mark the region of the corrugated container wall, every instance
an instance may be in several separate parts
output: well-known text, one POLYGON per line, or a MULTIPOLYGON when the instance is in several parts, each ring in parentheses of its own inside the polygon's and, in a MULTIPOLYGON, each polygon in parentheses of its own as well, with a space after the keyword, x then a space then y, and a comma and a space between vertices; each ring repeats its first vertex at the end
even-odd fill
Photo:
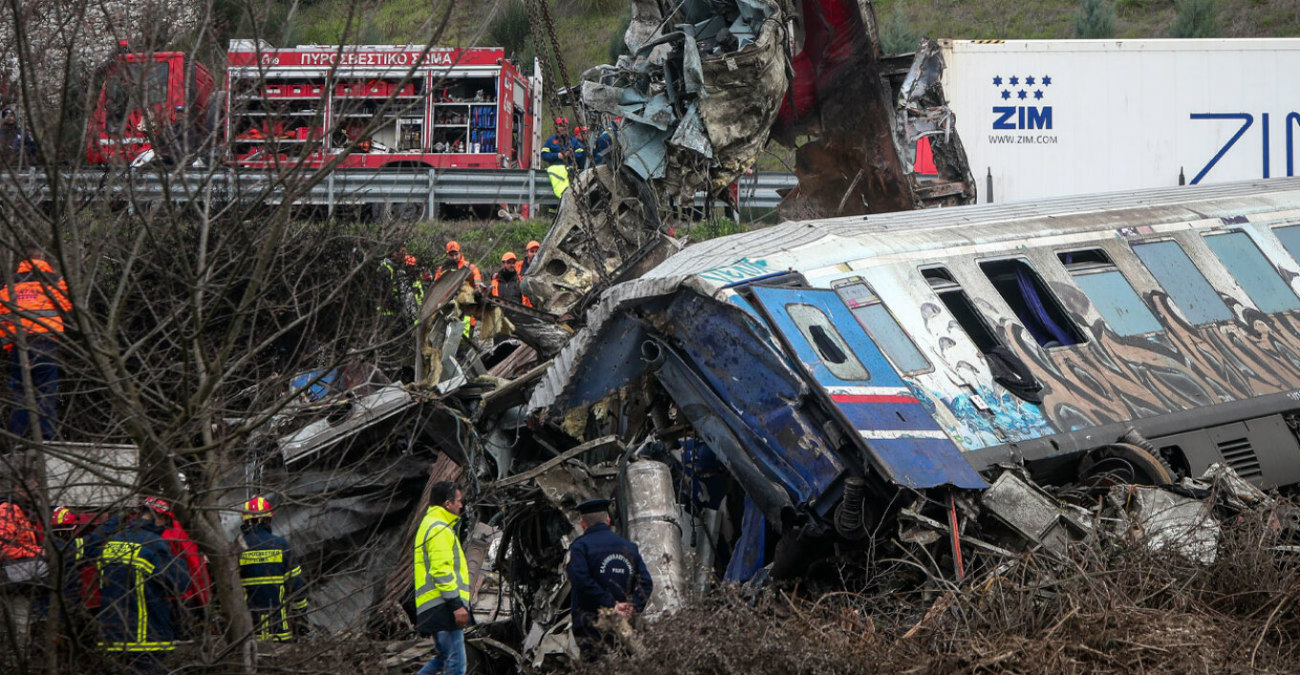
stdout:
POLYGON ((1180 173, 1188 185, 1295 175, 1297 133, 1300 129, 1300 89, 1294 78, 1300 71, 1300 39, 947 41, 943 42, 946 67, 943 84, 979 186, 979 202, 1001 202, 1179 184, 1180 173))

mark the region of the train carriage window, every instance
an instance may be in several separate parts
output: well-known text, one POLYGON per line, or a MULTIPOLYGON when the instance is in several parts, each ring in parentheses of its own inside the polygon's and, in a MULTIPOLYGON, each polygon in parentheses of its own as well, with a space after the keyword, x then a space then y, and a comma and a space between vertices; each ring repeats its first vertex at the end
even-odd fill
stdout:
POLYGON ((799 303, 790 303, 785 306, 786 311, 808 343, 816 350, 824 366, 838 379, 848 381, 870 381, 870 374, 853 352, 826 314, 816 306, 799 303))
POLYGON ((1292 257, 1298 262, 1300 262, 1300 225, 1292 225, 1290 226, 1277 227, 1272 230, 1292 257))
POLYGON ((1132 248, 1174 303, 1194 325, 1232 319, 1232 314, 1219 295, 1201 273, 1178 243, 1167 241, 1141 242, 1132 244, 1132 248))
POLYGON ((1258 308, 1267 313, 1300 309, 1300 300, 1246 232, 1237 232, 1208 235, 1204 237, 1207 244, 1258 308))
POLYGON ((1125 337, 1161 331, 1162 326, 1128 281, 1103 251, 1098 249, 1058 253, 1059 258, 1075 281, 1115 333, 1125 337))
POLYGON ((984 262, 980 263, 980 267, 1029 333, 1039 345, 1047 348, 1073 345, 1087 341, 1054 295, 1024 259, 1012 259, 984 262))
POLYGON ((970 299, 946 268, 932 267, 921 270, 929 285, 974 343, 980 352, 988 354, 1001 343, 974 306, 970 299))
POLYGON ((931 365, 885 305, 866 283, 855 277, 837 282, 832 286, 869 336, 899 371, 909 373, 929 370, 931 365))

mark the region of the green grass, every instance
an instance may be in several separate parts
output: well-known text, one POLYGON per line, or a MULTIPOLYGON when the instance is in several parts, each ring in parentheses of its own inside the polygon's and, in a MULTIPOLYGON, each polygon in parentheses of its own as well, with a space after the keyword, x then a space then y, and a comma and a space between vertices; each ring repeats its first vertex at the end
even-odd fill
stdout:
POLYGON ((464 257, 477 265, 484 274, 489 274, 500 266, 500 258, 507 251, 513 252, 522 259, 526 243, 530 240, 542 240, 551 224, 550 218, 518 221, 438 221, 417 225, 407 243, 408 252, 417 257, 421 264, 432 267, 443 261, 446 241, 454 240, 460 243, 464 257))

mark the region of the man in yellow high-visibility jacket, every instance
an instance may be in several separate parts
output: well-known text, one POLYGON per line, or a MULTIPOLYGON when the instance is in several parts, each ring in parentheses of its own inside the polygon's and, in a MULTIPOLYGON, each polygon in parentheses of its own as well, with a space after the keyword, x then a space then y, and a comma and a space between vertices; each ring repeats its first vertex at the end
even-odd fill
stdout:
POLYGON ((438 655, 417 672, 422 675, 464 675, 467 670, 463 630, 471 622, 469 568, 454 526, 463 508, 463 492, 451 481, 442 481, 432 486, 429 507, 414 539, 414 575, 417 632, 434 636, 438 655))

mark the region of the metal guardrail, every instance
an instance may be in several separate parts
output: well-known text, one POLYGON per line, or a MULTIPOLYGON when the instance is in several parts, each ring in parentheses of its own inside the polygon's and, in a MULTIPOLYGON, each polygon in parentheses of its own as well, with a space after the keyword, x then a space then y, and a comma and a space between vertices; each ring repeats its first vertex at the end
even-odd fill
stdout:
MULTIPOLYGON (((556 204, 547 174, 541 170, 399 169, 334 171, 305 191, 292 191, 292 184, 302 181, 303 174, 295 174, 290 182, 269 171, 244 170, 236 171, 224 168, 215 170, 189 170, 168 173, 150 169, 116 173, 90 170, 61 175, 60 189, 71 189, 87 200, 113 200, 143 203, 165 200, 184 202, 199 200, 222 202, 259 199, 278 204, 288 193, 297 205, 323 206, 332 212, 335 207, 371 204, 394 205, 417 208, 424 214, 436 214, 439 205, 477 205, 548 206, 556 204)), ((795 176, 783 173, 761 172, 744 176, 739 181, 739 197, 741 208, 774 209, 781 200, 777 190, 795 186, 795 176)), ((32 200, 48 201, 52 191, 44 172, 30 170, 0 175, 0 188, 19 191, 32 200)), ((703 193, 697 196, 697 206, 704 203, 703 193)))

